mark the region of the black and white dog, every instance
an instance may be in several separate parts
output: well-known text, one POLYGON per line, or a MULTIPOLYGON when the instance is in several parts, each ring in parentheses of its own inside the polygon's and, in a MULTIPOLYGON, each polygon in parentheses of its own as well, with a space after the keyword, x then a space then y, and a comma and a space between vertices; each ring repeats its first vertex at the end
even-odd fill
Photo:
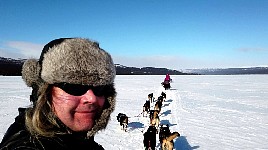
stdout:
POLYGON ((151 94, 148 94, 148 100, 152 103, 154 100, 153 93, 149 93, 151 94))
POLYGON ((146 150, 155 150, 156 144, 156 130, 155 126, 149 126, 149 127, 145 133, 144 134, 144 138, 143 142, 145 149, 146 150))
POLYGON ((166 98, 166 93, 162 92, 161 95, 163 98, 164 101, 166 98))
POLYGON ((120 124, 120 126, 122 127, 122 131, 123 129, 126 133, 127 130, 128 124, 128 116, 126 114, 120 113, 117 115, 117 119, 120 124))
POLYGON ((150 101, 148 100, 147 99, 143 106, 143 113, 142 111, 143 115, 144 118, 145 114, 146 112, 148 114, 150 111, 150 101))

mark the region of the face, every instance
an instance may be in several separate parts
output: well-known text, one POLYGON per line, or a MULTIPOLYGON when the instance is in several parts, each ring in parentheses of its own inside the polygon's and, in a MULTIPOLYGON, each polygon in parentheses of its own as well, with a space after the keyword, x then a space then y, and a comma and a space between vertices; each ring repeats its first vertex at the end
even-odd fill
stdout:
POLYGON ((99 113, 102 109, 105 101, 105 97, 103 96, 95 96, 92 90, 90 89, 84 94, 80 96, 77 96, 71 95, 65 92, 65 91, 58 87, 53 86, 52 89, 52 105, 57 116, 64 124, 72 130, 78 132, 83 131, 87 131, 91 129, 93 127, 96 114, 99 113))

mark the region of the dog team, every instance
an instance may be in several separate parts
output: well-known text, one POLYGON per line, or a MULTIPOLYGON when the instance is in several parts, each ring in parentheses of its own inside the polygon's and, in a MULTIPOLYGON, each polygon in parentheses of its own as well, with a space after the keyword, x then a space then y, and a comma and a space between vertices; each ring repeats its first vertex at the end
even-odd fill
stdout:
MULTIPOLYGON (((172 133, 171 134, 168 123, 164 128, 163 124, 160 124, 160 121, 159 114, 161 111, 162 105, 166 98, 166 93, 162 92, 155 102, 154 109, 152 110, 143 108, 143 114, 148 114, 149 112, 150 124, 150 125, 146 132, 144 134, 144 138, 143 142, 145 149, 146 150, 155 150, 156 144, 156 136, 159 132, 159 141, 161 145, 161 149, 164 150, 173 150, 174 146, 173 138, 174 139, 179 136, 181 135, 177 132, 174 132, 172 133)), ((148 95, 148 101, 147 99, 144 105, 144 106, 151 105, 149 104, 151 103, 147 104, 148 102, 154 102, 153 92, 148 95)))
MULTIPOLYGON (((142 113, 141 113, 143 117, 147 117, 149 114, 150 122, 149 126, 147 130, 143 135, 144 137, 143 142, 145 150, 155 150, 156 146, 156 135, 159 134, 159 141, 161 145, 161 149, 164 150, 173 150, 174 148, 174 143, 173 139, 180 136, 181 135, 177 132, 171 132, 169 128, 169 124, 164 125, 160 124, 160 120, 159 115, 160 114, 163 103, 166 99, 166 93, 161 91, 161 95, 156 99, 154 97, 153 93, 148 94, 148 98, 145 102, 143 106, 142 113), (154 106, 150 106, 153 105, 154 103, 154 106), (153 107, 153 109, 150 108, 153 107)), ((122 130, 126 132, 127 131, 128 123, 128 118, 129 118, 126 114, 120 113, 117 115, 117 119, 120 124, 122 130)), ((169 88, 164 87, 165 89, 166 90, 170 88, 170 85, 169 88)))

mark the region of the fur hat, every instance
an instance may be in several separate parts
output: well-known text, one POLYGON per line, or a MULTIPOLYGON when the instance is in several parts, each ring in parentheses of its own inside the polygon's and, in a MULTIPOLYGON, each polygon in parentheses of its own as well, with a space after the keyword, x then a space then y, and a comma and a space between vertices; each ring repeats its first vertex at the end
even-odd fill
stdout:
POLYGON ((36 84, 37 86, 41 81, 45 82, 49 84, 58 83, 64 82, 74 84, 92 85, 94 86, 110 84, 114 82, 116 72, 113 61, 111 57, 107 52, 100 48, 98 43, 91 41, 87 39, 77 38, 64 38, 60 39, 56 39, 45 45, 41 54, 39 61, 34 59, 30 59, 25 62, 22 69, 22 77, 25 82, 27 86, 31 87, 36 84))

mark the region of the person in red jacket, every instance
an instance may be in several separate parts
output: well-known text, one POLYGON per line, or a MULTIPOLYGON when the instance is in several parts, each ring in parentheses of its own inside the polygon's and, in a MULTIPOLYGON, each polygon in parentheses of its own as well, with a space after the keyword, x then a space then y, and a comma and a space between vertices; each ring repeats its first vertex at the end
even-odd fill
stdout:
POLYGON ((169 74, 166 74, 166 76, 164 80, 164 83, 166 81, 167 82, 171 82, 173 80, 171 79, 169 74))
POLYGON ((170 82, 173 80, 171 79, 169 74, 166 74, 166 76, 163 82, 161 83, 162 85, 165 89, 165 90, 170 89, 170 82))

